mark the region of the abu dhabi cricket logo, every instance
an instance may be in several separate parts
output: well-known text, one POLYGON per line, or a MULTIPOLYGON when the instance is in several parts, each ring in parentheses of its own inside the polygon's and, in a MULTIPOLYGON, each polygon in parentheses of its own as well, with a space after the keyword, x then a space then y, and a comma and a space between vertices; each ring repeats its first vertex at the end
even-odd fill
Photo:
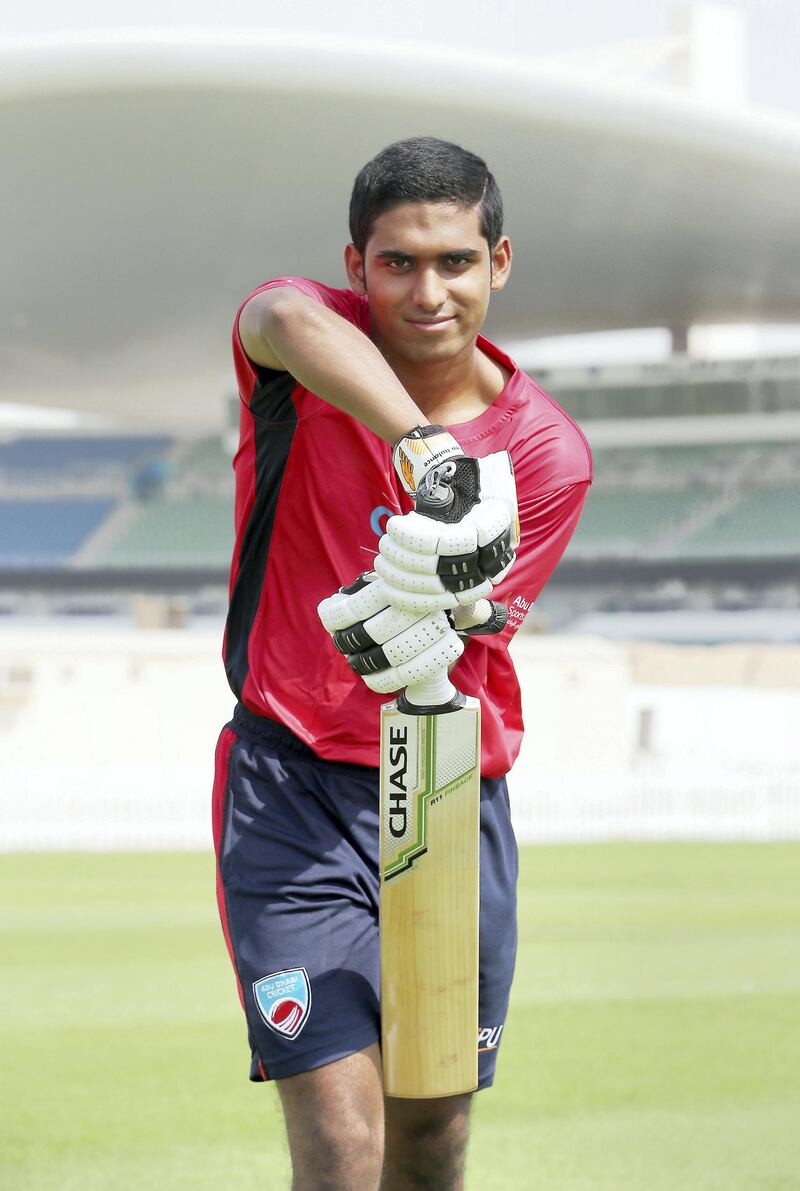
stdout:
POLYGON ((311 1004, 311 988, 306 968, 300 967, 270 974, 254 982, 253 991, 258 1010, 266 1025, 278 1035, 291 1039, 297 1037, 308 1020, 311 1004))

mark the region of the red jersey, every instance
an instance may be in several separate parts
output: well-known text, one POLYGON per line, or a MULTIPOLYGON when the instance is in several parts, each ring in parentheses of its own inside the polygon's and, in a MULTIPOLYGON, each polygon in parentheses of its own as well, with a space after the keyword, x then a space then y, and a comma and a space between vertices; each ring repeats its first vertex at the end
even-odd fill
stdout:
MULTIPOLYGON (((281 722, 324 759, 378 766, 379 708, 387 697, 370 691, 334 648, 316 613, 317 603, 370 567, 388 516, 412 508, 391 465, 391 447, 355 419, 304 388, 288 374, 256 366, 245 353, 238 334, 239 309, 234 323, 233 350, 241 403, 240 445, 234 460, 236 482, 235 539, 224 650, 226 669, 232 691, 251 711, 281 722)), ((509 608, 509 623, 500 635, 471 638, 451 675, 458 688, 482 704, 482 774, 493 778, 506 774, 518 753, 523 733, 520 690, 507 645, 560 560, 578 521, 592 477, 592 457, 583 433, 561 407, 494 345, 479 336, 478 348, 513 374, 490 407, 469 422, 447 426, 469 455, 480 457, 505 449, 512 455, 518 495, 521 535, 516 564, 495 593, 509 608)), ((289 285, 323 304, 369 334, 367 299, 305 279, 279 278, 253 292, 289 285)))

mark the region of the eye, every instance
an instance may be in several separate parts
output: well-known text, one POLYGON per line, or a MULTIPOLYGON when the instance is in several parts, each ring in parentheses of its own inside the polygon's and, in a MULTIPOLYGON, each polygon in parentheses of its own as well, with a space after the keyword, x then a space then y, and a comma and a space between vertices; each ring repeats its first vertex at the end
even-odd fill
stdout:
POLYGON ((394 271, 407 271, 410 267, 411 263, 409 260, 401 258, 394 258, 387 261, 387 267, 394 271))
POLYGON ((445 262, 448 267, 455 268, 463 267, 471 263, 471 259, 469 256, 462 254, 452 254, 447 257, 445 262))

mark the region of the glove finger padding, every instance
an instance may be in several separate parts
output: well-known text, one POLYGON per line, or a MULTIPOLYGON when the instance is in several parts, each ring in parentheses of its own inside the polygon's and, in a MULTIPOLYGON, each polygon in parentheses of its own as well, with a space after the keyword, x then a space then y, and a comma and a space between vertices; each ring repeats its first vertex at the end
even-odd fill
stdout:
POLYGON ((387 694, 432 678, 458 660, 464 649, 464 644, 454 630, 450 629, 449 633, 439 641, 408 662, 375 674, 363 676, 364 681, 369 688, 378 693, 387 694))
POLYGON ((379 612, 363 621, 358 622, 344 629, 332 633, 334 644, 339 651, 345 654, 350 654, 377 644, 381 645, 408 629, 418 621, 419 617, 396 608, 392 605, 388 605, 379 612))
POLYGON ((416 594, 386 585, 386 590, 394 606, 419 618, 438 609, 453 610, 462 605, 472 605, 476 600, 490 596, 493 590, 492 580, 485 580, 482 584, 470 590, 461 592, 451 592, 445 591, 437 595, 416 594))
POLYGON ((395 590, 421 595, 434 596, 440 595, 447 590, 435 570, 438 564, 437 555, 425 556, 434 568, 433 572, 423 573, 401 569, 381 554, 375 558, 375 569, 393 600, 395 590))
MULTIPOLYGON (((375 643, 348 655, 348 665, 361 676, 406 663, 423 653, 449 633, 453 631, 444 611, 438 611, 428 616, 424 617, 382 644, 375 643)), ((368 622, 362 627, 368 633, 368 622)))
POLYGON ((407 548, 398 540, 387 532, 383 534, 379 542, 379 556, 398 570, 410 573, 425 574, 436 574, 437 570, 438 556, 435 552, 423 553, 417 553, 407 548))
POLYGON ((386 525, 386 534, 407 552, 417 555, 438 555, 442 529, 442 524, 413 511, 406 514, 396 514, 388 518, 386 525))
POLYGON ((391 603, 381 582, 375 572, 364 572, 352 583, 320 602, 317 609, 319 617, 327 631, 331 633, 346 628, 372 616, 384 609, 391 603))
POLYGON ((499 500, 489 500, 472 509, 460 522, 453 524, 434 521, 415 512, 388 518, 386 532, 380 540, 375 570, 384 582, 394 604, 407 610, 421 612, 436 607, 453 607, 462 602, 472 602, 491 593, 492 588, 505 574, 515 560, 516 525, 511 522, 507 505, 499 500), (424 602, 415 597, 429 597, 424 602), (451 592, 454 598, 445 598, 451 592))
POLYGON ((376 572, 366 572, 355 581, 319 604, 318 612, 337 649, 345 655, 350 666, 370 688, 380 693, 391 693, 409 684, 428 678, 457 659, 464 647, 445 612, 439 609, 403 610, 390 601, 390 591, 376 572))

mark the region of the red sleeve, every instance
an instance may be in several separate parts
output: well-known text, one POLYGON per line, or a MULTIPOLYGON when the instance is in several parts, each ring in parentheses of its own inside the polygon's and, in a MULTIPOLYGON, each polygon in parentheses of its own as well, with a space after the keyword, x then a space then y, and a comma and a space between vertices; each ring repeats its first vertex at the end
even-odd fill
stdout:
MULTIPOLYGON (((589 490, 590 480, 568 484, 554 491, 539 494, 520 504, 520 544, 517 554, 517 559, 508 576, 496 589, 495 598, 506 604, 509 612, 509 623, 505 631, 499 635, 498 644, 506 645, 521 624, 559 563, 578 523, 589 490)), ((492 637, 477 638, 491 644, 492 637)))
POLYGON ((488 636, 474 639, 504 649, 523 621, 558 565, 577 526, 593 478, 593 465, 590 447, 579 427, 546 395, 551 409, 557 410, 557 418, 551 413, 517 444, 510 444, 516 482, 520 528, 520 539, 516 561, 508 576, 495 590, 497 599, 506 605, 509 615, 507 628, 495 638, 488 636))
POLYGON ((556 490, 536 493, 531 499, 521 496, 520 507, 521 538, 516 561, 507 579, 497 586, 493 596, 506 605, 509 615, 507 627, 498 635, 479 635, 468 640, 465 652, 453 671, 453 682, 468 693, 484 697, 485 722, 483 744, 486 767, 483 773, 496 776, 507 771, 516 755, 522 735, 522 725, 518 683, 508 651, 509 643, 560 561, 578 522, 591 482, 587 479, 569 482, 556 490), (496 754, 492 750, 499 751, 497 761, 489 759, 496 754))
POLYGON ((351 290, 334 288, 310 279, 290 276, 283 276, 265 282, 250 294, 241 305, 237 312, 234 327, 238 329, 238 318, 242 308, 254 295, 271 289, 290 288, 298 291, 326 306, 349 321, 358 324, 363 300, 358 298, 351 290))
POLYGON ((520 502, 520 542, 515 563, 506 579, 496 587, 491 597, 505 604, 509 614, 507 627, 499 634, 473 637, 468 644, 471 650, 478 645, 493 649, 505 650, 557 566, 577 526, 591 482, 587 480, 570 483, 554 491, 541 493, 520 502))
MULTIPOLYGON (((368 333, 367 302, 346 289, 337 289, 309 279, 286 276, 267 281, 247 296, 237 309, 233 324, 232 335, 233 354, 240 396, 248 406, 256 383, 268 371, 253 363, 247 355, 240 339, 238 327, 239 317, 244 306, 256 294, 272 289, 289 288, 294 289, 319 302, 368 333)), ((300 405, 304 404, 303 398, 307 391, 301 390, 296 394, 300 405)), ((317 407, 320 399, 314 398, 306 403, 317 407)), ((310 411, 299 409, 298 413, 310 411)))

